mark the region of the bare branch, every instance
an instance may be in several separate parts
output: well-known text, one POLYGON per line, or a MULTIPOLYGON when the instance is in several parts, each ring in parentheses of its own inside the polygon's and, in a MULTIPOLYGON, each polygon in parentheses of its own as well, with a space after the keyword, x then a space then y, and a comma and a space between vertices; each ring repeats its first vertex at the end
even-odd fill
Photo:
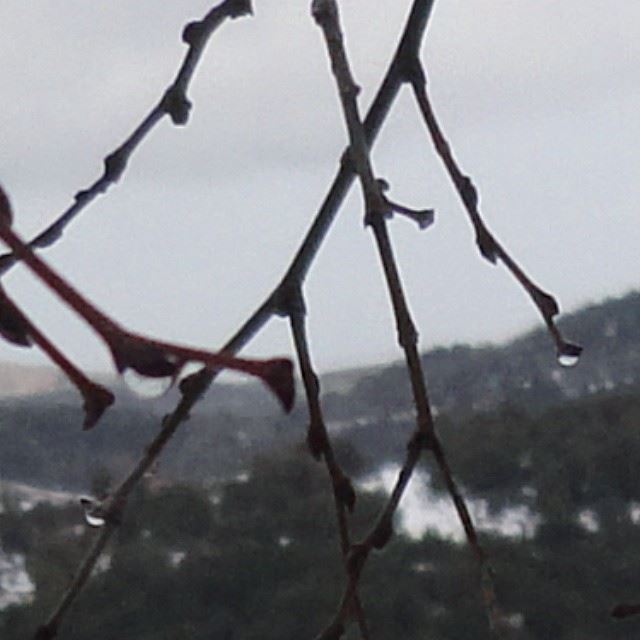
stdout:
MULTIPOLYGON (((348 572, 348 558, 351 548, 351 544, 347 513, 354 510, 356 502, 356 494, 350 479, 345 475, 336 460, 324 419, 320 401, 320 385, 312 363, 306 332, 306 307, 302 292, 298 290, 292 292, 289 305, 289 319, 305 391, 310 421, 307 434, 307 440, 311 454, 317 459, 323 458, 332 484, 337 525, 339 534, 341 550, 346 571, 348 572)), ((354 612, 360 630, 361 638, 366 640, 370 637, 360 598, 355 592, 352 599, 354 612)))
POLYGON ((101 554, 105 548, 114 530, 114 525, 107 524, 96 539, 93 545, 80 565, 69 587, 63 596, 60 602, 50 616, 46 623, 38 628, 33 637, 33 640, 51 640, 57 636, 59 626, 66 613, 82 589, 89 578, 101 554))
POLYGON ((211 368, 226 368, 242 372, 260 378, 278 398, 286 411, 292 410, 294 396, 294 387, 291 362, 283 358, 262 361, 237 358, 224 352, 214 353, 148 338, 126 331, 86 299, 28 247, 10 227, 0 224, 0 237, 27 266, 39 278, 81 317, 85 320, 104 341, 110 350, 117 369, 121 374, 128 367, 145 376, 176 378, 188 361, 200 362, 211 368))
MULTIPOLYGON (((281 282, 274 291, 250 316, 229 340, 222 350, 233 355, 240 351, 266 324, 280 309, 279 305, 284 291, 293 284, 301 286, 354 180, 354 171, 348 163, 343 162, 311 226, 294 257, 281 282)), ((369 146, 374 142, 404 81, 403 67, 417 54, 430 16, 434 0, 414 0, 412 7, 397 48, 364 122, 365 133, 369 146)), ((180 425, 189 417, 192 408, 216 378, 217 370, 204 368, 199 372, 184 379, 180 385, 183 396, 175 410, 163 419, 161 430, 132 470, 114 493, 124 501, 146 472, 155 462, 180 425)), ((56 619, 57 626, 71 603, 81 591, 85 578, 56 619)), ((111 525, 102 530, 100 538, 105 537, 105 544, 115 530, 111 525)), ((83 563, 89 574, 97 559, 97 555, 83 563)), ((332 630, 338 633, 341 625, 332 630)))
MULTIPOLYGON (((18 326, 20 331, 18 337, 28 342, 16 342, 24 346, 30 346, 31 341, 38 345, 54 364, 56 364, 76 387, 83 397, 85 416, 83 427, 86 430, 94 427, 105 411, 115 400, 113 393, 109 390, 91 380, 67 358, 23 312, 7 294, 0 284, 0 332, 7 339, 6 322, 8 315, 13 326, 18 326)), ((9 338, 12 342, 16 343, 15 339, 9 338)))
POLYGON ((447 141, 437 120, 428 97, 426 77, 420 61, 417 56, 406 69, 408 80, 411 84, 416 99, 435 148, 443 163, 461 199, 476 233, 476 242, 483 257, 493 264, 500 260, 526 291, 540 312, 556 345, 558 357, 561 364, 569 365, 576 364, 582 350, 580 346, 566 341, 555 324, 554 318, 559 312, 559 307, 555 298, 543 290, 530 279, 524 271, 497 240, 484 223, 479 211, 479 196, 477 190, 470 177, 464 174, 457 165, 450 145, 447 141))
MULTIPOLYGON (((417 332, 410 315, 387 229, 388 204, 382 196, 381 183, 374 177, 356 99, 358 90, 353 80, 342 39, 336 0, 312 0, 312 12, 324 35, 341 102, 350 140, 350 156, 360 179, 365 205, 365 222, 372 228, 381 260, 396 320, 398 341, 404 351, 417 413, 417 430, 412 444, 419 443, 432 449, 465 531, 468 542, 477 558, 483 577, 491 575, 485 571, 486 556, 479 544, 469 511, 457 487, 435 430, 417 346, 417 332)), ((409 446, 407 458, 388 502, 374 527, 363 543, 354 547, 350 580, 337 615, 328 628, 344 622, 345 613, 353 596, 361 572, 371 550, 385 546, 392 534, 392 519, 419 458, 421 446, 409 446)), ((493 584, 484 580, 482 590, 490 621, 493 627, 495 615, 493 584)))
MULTIPOLYGON (((251 0, 224 0, 208 12, 203 19, 187 24, 183 31, 182 38, 189 48, 175 78, 162 97, 149 113, 124 142, 104 159, 104 173, 91 186, 78 192, 72 205, 52 223, 30 241, 29 245, 33 248, 47 248, 60 239, 68 225, 99 195, 106 192, 108 188, 119 180, 135 150, 166 114, 176 126, 187 124, 191 104, 187 97, 187 90, 210 37, 226 18, 233 19, 252 13, 251 0)), ((0 274, 10 269, 16 263, 16 256, 12 254, 0 255, 0 274)))

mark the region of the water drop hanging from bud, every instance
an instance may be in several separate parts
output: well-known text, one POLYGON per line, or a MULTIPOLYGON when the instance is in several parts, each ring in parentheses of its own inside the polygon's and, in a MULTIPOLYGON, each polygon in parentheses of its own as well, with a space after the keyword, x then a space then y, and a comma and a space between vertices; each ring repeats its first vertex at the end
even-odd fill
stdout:
POLYGON ((564 367, 572 367, 576 365, 579 361, 579 356, 573 355, 563 354, 559 354, 557 359, 559 364, 564 367))
POLYGON ((123 374, 122 377, 127 387, 136 395, 145 398, 156 398, 165 394, 171 387, 175 379, 171 376, 163 377, 154 377, 144 376, 131 369, 126 369, 123 374))
POLYGON ((98 528, 104 526, 106 522, 103 512, 101 504, 90 498, 84 497, 79 499, 84 511, 84 516, 85 520, 89 526, 98 528))
POLYGON ((582 351, 582 347, 578 345, 570 343, 565 343, 559 352, 557 358, 559 364, 564 367, 572 367, 578 364, 582 351))

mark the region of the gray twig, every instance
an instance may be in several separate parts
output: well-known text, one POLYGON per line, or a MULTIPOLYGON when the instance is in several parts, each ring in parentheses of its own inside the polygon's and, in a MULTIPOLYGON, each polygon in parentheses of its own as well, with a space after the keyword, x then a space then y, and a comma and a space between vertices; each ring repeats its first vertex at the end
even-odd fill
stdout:
MULTIPOLYGON (((356 176, 348 162, 343 161, 318 212, 281 282, 272 293, 251 315, 229 340, 223 350, 230 354, 238 353, 266 324, 272 317, 281 311, 280 303, 286 290, 292 286, 301 286, 356 176)), ((367 115, 364 126, 367 143, 372 145, 379 132, 404 81, 403 68, 418 52, 435 0, 414 0, 413 5, 396 51, 367 115)), ((146 449, 144 454, 114 493, 119 499, 114 502, 123 510, 128 496, 146 472, 154 463, 181 424, 189 417, 190 411, 217 376, 217 371, 204 368, 197 373, 185 379, 181 385, 183 396, 175 409, 162 420, 162 429, 146 449)), ((83 562, 72 585, 61 601, 67 602, 56 618, 56 629, 71 604, 80 593, 98 557, 90 554, 83 562)), ((114 526, 108 526, 101 533, 99 540, 106 544, 115 530, 114 526)), ((242 0, 227 1, 221 6, 235 5, 237 11, 248 4, 242 0)), ((48 636, 35 635, 34 640, 42 640, 48 636)))
MULTIPOLYGON (((356 502, 356 494, 350 479, 344 473, 337 461, 326 427, 320 401, 320 385, 312 363, 306 332, 306 309, 302 290, 293 291, 290 299, 288 315, 306 395, 310 421, 307 434, 307 442, 311 453, 315 458, 324 460, 332 485, 337 526, 339 534, 341 551, 347 574, 349 569, 348 559, 351 548, 351 544, 347 513, 354 510, 356 502)), ((362 640, 368 640, 369 634, 363 607, 356 591, 352 599, 354 614, 357 620, 362 640)))
MULTIPOLYGON (((158 102, 124 142, 116 149, 104 158, 104 172, 91 186, 76 193, 74 203, 52 223, 28 243, 33 248, 47 248, 61 238, 67 226, 99 195, 106 192, 110 186, 119 180, 135 150, 165 115, 169 116, 175 125, 181 126, 187 124, 191 103, 186 96, 189 85, 211 35, 226 18, 232 19, 252 13, 251 0, 225 0, 211 9, 201 20, 188 23, 182 32, 182 39, 189 46, 176 77, 158 102)), ((0 274, 9 270, 18 260, 12 252, 0 256, 0 274)))
POLYGON ((437 153, 440 157, 458 193, 476 233, 476 243, 483 257, 493 264, 500 260, 526 291, 540 312, 556 345, 557 354, 562 364, 564 357, 570 362, 576 361, 582 350, 580 346, 565 340, 556 325, 554 319, 559 312, 559 306, 554 297, 537 286, 498 241, 485 224, 480 214, 478 192, 470 177, 462 172, 458 166, 450 146, 436 118, 428 96, 426 76, 419 58, 415 58, 406 68, 407 78, 411 85, 417 102, 437 153))
POLYGON ((487 562, 486 555, 479 543, 469 511, 456 485, 434 425, 417 346, 418 336, 408 308, 386 223, 389 207, 381 192, 381 184, 374 176, 356 98, 359 90, 352 77, 341 33, 338 9, 335 0, 312 0, 312 14, 323 32, 337 86, 350 141, 349 155, 360 180, 365 206, 365 223, 373 230, 396 320, 398 341, 404 352, 411 383, 417 415, 417 429, 408 448, 407 458, 386 506, 373 529, 363 542, 354 547, 350 579, 337 614, 326 629, 332 629, 345 622, 345 616, 354 593, 363 567, 372 549, 384 547, 392 535, 392 518, 414 470, 423 447, 432 450, 464 528, 467 540, 477 559, 483 577, 482 590, 490 621, 495 628, 495 598, 492 581, 485 579, 491 575, 485 569, 487 562))

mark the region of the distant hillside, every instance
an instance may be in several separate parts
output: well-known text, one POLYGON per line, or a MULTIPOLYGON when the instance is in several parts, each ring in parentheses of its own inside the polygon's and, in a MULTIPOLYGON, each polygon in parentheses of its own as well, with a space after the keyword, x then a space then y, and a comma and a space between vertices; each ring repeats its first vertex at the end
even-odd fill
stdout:
POLYGON ((28 366, 5 362, 1 362, 0 367, 0 397, 9 396, 23 396, 46 393, 62 387, 67 386, 63 376, 57 371, 51 367, 43 366, 28 366))
MULTIPOLYGON (((577 367, 566 369, 557 364, 551 340, 541 328, 507 344, 476 347, 463 346, 435 349, 423 355, 430 396, 438 415, 459 424, 473 415, 507 405, 535 417, 550 407, 597 394, 636 394, 640 384, 640 293, 635 292, 619 299, 608 300, 564 317, 560 324, 567 337, 584 345, 585 352, 577 367)), ((157 400, 142 400, 116 388, 118 401, 93 432, 81 432, 81 402, 74 390, 55 386, 56 374, 51 374, 53 392, 6 399, 0 403, 0 478, 57 487, 87 490, 94 474, 106 471, 117 478, 128 469, 158 428, 160 417, 175 405, 177 390, 157 400)), ((256 454, 304 442, 308 417, 302 399, 289 417, 282 414, 269 394, 257 384, 215 385, 196 408, 190 421, 179 431, 161 460, 159 474, 169 479, 205 481, 232 475, 247 469, 256 454)), ((322 378, 324 408, 329 429, 357 452, 363 469, 400 456, 412 425, 412 405, 406 371, 400 363, 333 373, 322 378)), ((24 388, 29 375, 23 374, 24 388)))
MULTIPOLYGON (((470 346, 463 345, 433 350, 423 355, 423 362, 432 401, 439 413, 462 414, 488 410, 505 403, 522 406, 528 410, 535 411, 567 399, 573 399, 600 392, 632 388, 640 383, 640 292, 634 292, 618 299, 610 299, 563 317, 559 323, 564 335, 584 346, 584 352, 577 366, 570 368, 560 366, 556 360, 553 345, 545 330, 540 328, 504 345, 470 346)), ((362 412, 378 414, 399 412, 411 405, 410 393, 404 364, 398 363, 363 376, 347 395, 331 394, 326 400, 327 409, 334 418, 341 419, 353 413, 355 404, 362 412)))

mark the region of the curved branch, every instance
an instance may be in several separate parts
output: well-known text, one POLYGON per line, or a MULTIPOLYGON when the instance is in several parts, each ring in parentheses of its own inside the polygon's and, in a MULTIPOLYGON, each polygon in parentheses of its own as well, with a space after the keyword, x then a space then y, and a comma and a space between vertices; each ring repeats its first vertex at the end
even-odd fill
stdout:
MULTIPOLYGON (((189 48, 176 76, 159 101, 142 121, 119 147, 105 157, 103 174, 91 186, 76 193, 74 203, 53 222, 30 241, 28 245, 34 248, 47 248, 61 238, 66 228, 97 196, 106 192, 108 188, 119 180, 135 150, 165 115, 169 116, 175 125, 183 125, 187 123, 191 104, 187 97, 189 85, 211 35, 225 19, 232 19, 252 13, 251 0, 225 0, 208 12, 203 19, 187 24, 183 31, 182 38, 189 48)), ((0 275, 8 270, 18 261, 14 253, 0 255, 0 275)))
POLYGON ((555 343, 560 364, 576 364, 583 348, 564 339, 555 323, 554 318, 559 312, 559 306, 554 297, 540 288, 531 279, 500 243, 486 226, 479 210, 479 196, 477 190, 470 177, 464 174, 458 166, 450 146, 436 118, 428 96, 426 77, 420 61, 417 56, 406 69, 408 80, 411 84, 414 94, 435 148, 444 165, 455 188, 458 193, 476 233, 476 243, 483 257, 493 264, 500 260, 525 290, 538 309, 555 343))
MULTIPOLYGON (((290 264, 281 282, 274 291, 249 317, 224 346, 223 351, 234 355, 254 338, 273 316, 280 312, 283 292, 294 283, 301 286, 354 180, 354 172, 347 162, 342 162, 338 172, 310 228, 290 264)), ((373 144, 405 79, 403 69, 417 51, 421 43, 435 0, 414 0, 400 42, 364 122, 365 135, 369 145, 373 144)), ((122 504, 146 472, 154 463, 181 424, 188 419, 191 410, 218 375, 216 370, 203 368, 200 372, 186 378, 180 385, 183 395, 176 408, 162 420, 162 429, 146 449, 144 454, 114 493, 122 504)), ((83 579, 76 589, 72 583, 73 597, 69 604, 79 595, 86 580, 97 560, 97 556, 86 560, 86 571, 76 573, 76 580, 83 579)), ((115 528, 110 526, 101 532, 100 541, 105 536, 105 544, 114 532, 115 528)), ((68 604, 57 618, 57 625, 68 608, 68 604)))

